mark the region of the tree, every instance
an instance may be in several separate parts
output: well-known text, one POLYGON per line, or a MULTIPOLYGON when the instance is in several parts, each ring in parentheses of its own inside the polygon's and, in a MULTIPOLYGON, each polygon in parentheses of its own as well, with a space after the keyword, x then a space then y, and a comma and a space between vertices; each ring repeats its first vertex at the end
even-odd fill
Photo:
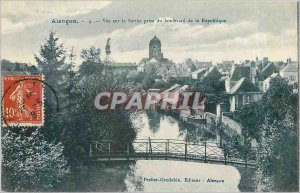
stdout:
POLYGON ((101 60, 100 55, 101 51, 100 48, 97 48, 93 46, 92 46, 88 49, 83 49, 81 53, 81 56, 85 61, 90 62, 97 63, 101 63, 101 60))
POLYGON ((74 51, 74 49, 73 47, 70 51, 69 57, 68 72, 69 84, 68 89, 69 101, 71 96, 71 91, 74 86, 74 82, 75 74, 74 70, 75 64, 74 59, 75 61, 76 55, 74 51))
POLYGON ((130 112, 117 109, 114 111, 106 110, 108 111, 100 111, 95 108, 93 103, 97 94, 102 91, 108 91, 112 92, 117 91, 128 92, 136 86, 132 83, 127 81, 125 76, 121 74, 113 74, 113 72, 107 72, 107 76, 101 76, 98 71, 93 70, 94 73, 81 75, 81 77, 76 83, 73 90, 74 97, 71 106, 71 112, 69 124, 65 134, 64 143, 66 148, 65 152, 70 159, 71 164, 78 164, 83 161, 84 157, 88 155, 91 141, 98 141, 107 139, 116 140, 121 143, 130 143, 135 139, 136 135, 135 128, 131 121, 131 117, 130 112))
POLYGON ((16 133, 9 131, 2 137, 2 185, 4 190, 9 191, 49 191, 54 190, 55 186, 70 172, 67 162, 63 155, 63 147, 60 142, 56 144, 47 142, 41 133, 39 129, 30 134, 25 129, 21 129, 19 133, 16 133))
POLYGON ((69 82, 67 74, 68 74, 68 66, 65 61, 66 57, 66 51, 63 44, 60 44, 55 32, 50 30, 49 36, 46 40, 44 44, 41 45, 39 56, 35 55, 35 59, 41 72, 45 78, 45 82, 55 90, 55 94, 45 85, 45 124, 43 131, 46 136, 48 140, 54 140, 58 138, 63 132, 65 119, 61 116, 67 111, 68 103, 68 92, 69 82), (60 112, 57 112, 57 102, 60 108, 60 112))
POLYGON ((200 92, 203 97, 205 97, 205 111, 215 113, 216 109, 216 104, 219 103, 223 102, 225 103, 229 103, 229 96, 223 92, 225 91, 224 82, 218 80, 221 78, 217 75, 220 73, 213 73, 207 76, 206 76, 199 80, 192 82, 191 88, 188 90, 195 92, 200 92))
POLYGON ((250 141, 253 139, 259 140, 259 139, 261 132, 261 126, 264 117, 262 116, 264 112, 261 106, 261 103, 257 102, 259 103, 252 103, 245 105, 239 110, 237 111, 236 116, 236 120, 241 124, 242 128, 242 135, 246 141, 250 141))
POLYGON ((295 104, 295 97, 293 93, 292 88, 284 79, 273 79, 270 83, 270 87, 267 92, 263 95, 261 100, 257 102, 245 105, 241 109, 236 112, 236 119, 243 126, 242 134, 244 138, 250 141, 253 139, 259 140, 262 132, 261 124, 262 125, 266 119, 270 125, 277 121, 284 121, 286 114, 290 109, 294 116, 295 116, 297 112, 294 108, 295 104))
POLYGON ((41 45, 40 52, 40 57, 36 55, 35 54, 35 59, 41 71, 45 76, 45 78, 46 82, 53 86, 57 91, 59 87, 61 89, 60 85, 63 80, 63 76, 67 70, 67 66, 65 62, 66 57, 65 52, 66 54, 66 51, 63 44, 59 44, 59 38, 56 37, 56 32, 52 31, 50 31, 49 36, 45 43, 41 45))
POLYGON ((95 71, 99 72, 99 74, 101 73, 104 67, 103 62, 102 64, 100 56, 101 52, 100 48, 97 48, 93 46, 92 46, 88 49, 83 49, 81 53, 81 58, 84 60, 82 64, 80 65, 79 72, 82 75, 90 75, 95 73, 95 71))
POLYGON ((153 66, 148 66, 145 71, 145 73, 142 73, 142 84, 144 89, 148 89, 152 87, 153 86, 155 82, 155 77, 156 79, 155 75, 157 74, 156 72, 156 68, 153 66))
POLYGON ((263 129, 262 135, 258 150, 260 154, 258 158, 259 162, 258 168, 256 173, 257 181, 256 185, 258 190, 287 191, 297 191, 299 186, 298 181, 298 170, 299 166, 298 153, 298 139, 297 135, 298 131, 298 102, 297 104, 298 94, 293 93, 293 88, 283 79, 279 78, 277 79, 272 79, 270 83, 270 87, 266 93, 264 94, 260 103, 263 109, 264 122, 262 127, 263 129))
POLYGON ((260 104, 264 111, 263 113, 268 116, 270 117, 266 120, 270 121, 267 123, 271 124, 275 121, 281 121, 285 119, 287 112, 291 112, 294 118, 298 113, 298 108, 295 108, 298 106, 297 102, 297 98, 298 94, 293 93, 293 89, 292 85, 289 85, 287 81, 285 79, 279 78, 275 78, 270 81, 270 87, 267 91, 262 97, 261 102, 260 104))
POLYGON ((258 148, 258 165, 255 178, 256 184, 256 189, 259 191, 294 191, 298 189, 298 153, 297 134, 298 102, 297 104, 298 94, 293 93, 292 85, 291 87, 288 82, 281 78, 273 78, 270 83, 270 87, 266 93, 262 96, 261 100, 255 103, 244 106, 237 114, 238 121, 242 124, 243 129, 242 134, 244 138, 250 140, 253 138, 257 139, 259 143, 258 148))
POLYGON ((259 144, 258 155, 258 166, 256 172, 256 189, 259 191, 274 191, 278 192, 285 191, 297 191, 299 186, 298 181, 299 177, 298 172, 299 163, 298 156, 298 149, 297 151, 298 143, 297 126, 294 121, 294 118, 291 112, 287 112, 286 116, 284 120, 279 122, 274 122, 270 125, 267 120, 263 125, 263 130, 261 140, 259 144))

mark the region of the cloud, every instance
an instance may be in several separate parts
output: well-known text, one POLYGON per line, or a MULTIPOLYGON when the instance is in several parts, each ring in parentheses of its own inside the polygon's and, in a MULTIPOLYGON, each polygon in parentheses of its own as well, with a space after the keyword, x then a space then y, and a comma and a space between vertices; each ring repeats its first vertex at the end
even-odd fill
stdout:
POLYGON ((112 57, 117 61, 128 62, 137 62, 143 57, 148 57, 148 44, 151 38, 155 35, 159 37, 162 43, 162 50, 165 56, 178 62, 182 61, 185 57, 192 57, 204 60, 210 60, 235 59, 237 60, 254 58, 257 56, 267 56, 275 58, 281 57, 284 59, 287 57, 295 58, 297 51, 297 33, 296 29, 287 29, 275 34, 271 32, 260 32, 254 22, 245 21, 240 23, 230 24, 196 25, 172 23, 163 23, 141 24, 129 29, 119 29, 115 30, 110 33, 103 33, 95 36, 78 39, 76 38, 66 38, 65 40, 67 45, 73 45, 81 50, 80 45, 87 47, 92 45, 105 47, 106 40, 109 36, 111 40, 112 57))
POLYGON ((0 31, 4 34, 21 31, 28 27, 38 24, 50 19, 60 17, 65 17, 67 18, 79 15, 87 14, 95 10, 100 10, 106 7, 112 3, 108 1, 37 1, 2 1, 1 4, 1 23, 2 30, 0 31))
POLYGON ((187 3, 180 1, 170 1, 166 0, 155 3, 146 1, 136 1, 132 2, 118 1, 109 2, 97 1, 38 1, 2 1, 1 19, 2 23, 1 30, 2 40, 1 45, 2 56, 12 60, 27 61, 32 61, 34 53, 38 53, 40 44, 46 37, 50 29, 55 30, 68 49, 73 46, 77 51, 77 58, 80 58, 80 51, 92 45, 104 49, 107 37, 111 37, 112 58, 120 62, 134 62, 148 56, 148 45, 151 38, 156 35, 161 39, 164 56, 179 62, 188 57, 192 57, 201 60, 239 60, 255 58, 257 56, 268 56, 275 59, 284 59, 288 57, 297 58, 296 2, 284 3, 266 3, 258 1, 248 1, 242 4, 234 1, 227 1, 220 4, 209 1, 202 2, 194 1, 187 3), (95 24, 84 23, 79 25, 71 25, 51 24, 51 18, 93 20, 104 18, 116 19, 155 19, 159 18, 164 19, 165 17, 178 19, 185 18, 219 18, 228 20, 226 24, 213 24, 205 25, 201 23, 193 24, 181 23, 123 24, 107 24, 103 23, 95 24), (140 9, 142 7, 148 9, 140 9))
POLYGON ((220 41, 226 40, 237 37, 244 37, 257 32, 255 24, 251 22, 242 22, 234 24, 215 24, 206 26, 202 25, 192 25, 184 23, 166 23, 142 24, 127 30, 122 29, 113 31, 111 35, 112 40, 116 38, 117 46, 116 44, 118 50, 123 51, 136 50, 144 48, 144 42, 140 40, 145 40, 145 38, 151 38, 156 35, 164 40, 164 46, 169 47, 186 47, 186 49, 193 47, 196 49, 201 47, 201 45, 211 43, 215 44, 220 41))
POLYGON ((1 20, 1 33, 3 34, 7 34, 16 32, 24 30, 27 27, 29 27, 40 23, 40 21, 29 21, 25 22, 21 21, 15 23, 10 21, 9 19, 3 18, 1 20))

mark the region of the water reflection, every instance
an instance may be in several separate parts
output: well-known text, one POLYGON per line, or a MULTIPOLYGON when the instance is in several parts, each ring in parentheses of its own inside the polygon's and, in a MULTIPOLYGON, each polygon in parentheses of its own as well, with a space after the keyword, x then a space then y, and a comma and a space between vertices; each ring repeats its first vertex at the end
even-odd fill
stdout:
POLYGON ((148 120, 149 128, 151 131, 151 132, 155 134, 160 128, 159 129, 160 125, 160 119, 161 119, 160 115, 157 111, 151 110, 153 111, 147 111, 146 115, 147 115, 148 120))
POLYGON ((153 110, 139 114, 137 119, 133 120, 136 125, 140 128, 137 135, 137 139, 146 139, 149 137, 153 139, 173 139, 186 140, 189 142, 197 142, 206 140, 207 141, 216 142, 216 136, 213 132, 209 132, 209 129, 205 128, 210 126, 206 125, 195 126, 179 120, 179 117, 172 115, 167 115, 153 110))

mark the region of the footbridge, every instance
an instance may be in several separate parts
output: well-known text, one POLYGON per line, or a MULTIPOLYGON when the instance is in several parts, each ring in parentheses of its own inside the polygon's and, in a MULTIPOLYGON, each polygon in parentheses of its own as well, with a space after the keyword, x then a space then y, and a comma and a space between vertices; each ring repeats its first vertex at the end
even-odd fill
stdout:
POLYGON ((241 154, 238 150, 225 145, 221 146, 219 144, 206 141, 202 141, 197 143, 189 142, 183 140, 171 139, 152 139, 137 139, 130 143, 122 142, 111 140, 94 141, 90 143, 89 156, 89 161, 109 161, 132 160, 172 160, 189 161, 207 163, 221 164, 237 166, 251 167, 255 167, 256 163, 256 150, 252 149, 246 153, 241 154))

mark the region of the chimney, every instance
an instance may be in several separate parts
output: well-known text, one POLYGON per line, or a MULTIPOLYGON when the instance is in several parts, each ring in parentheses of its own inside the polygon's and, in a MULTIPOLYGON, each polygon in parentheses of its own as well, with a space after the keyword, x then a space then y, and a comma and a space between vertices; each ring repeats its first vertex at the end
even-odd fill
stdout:
POLYGON ((268 57, 264 57, 263 60, 264 62, 268 62, 268 57))

